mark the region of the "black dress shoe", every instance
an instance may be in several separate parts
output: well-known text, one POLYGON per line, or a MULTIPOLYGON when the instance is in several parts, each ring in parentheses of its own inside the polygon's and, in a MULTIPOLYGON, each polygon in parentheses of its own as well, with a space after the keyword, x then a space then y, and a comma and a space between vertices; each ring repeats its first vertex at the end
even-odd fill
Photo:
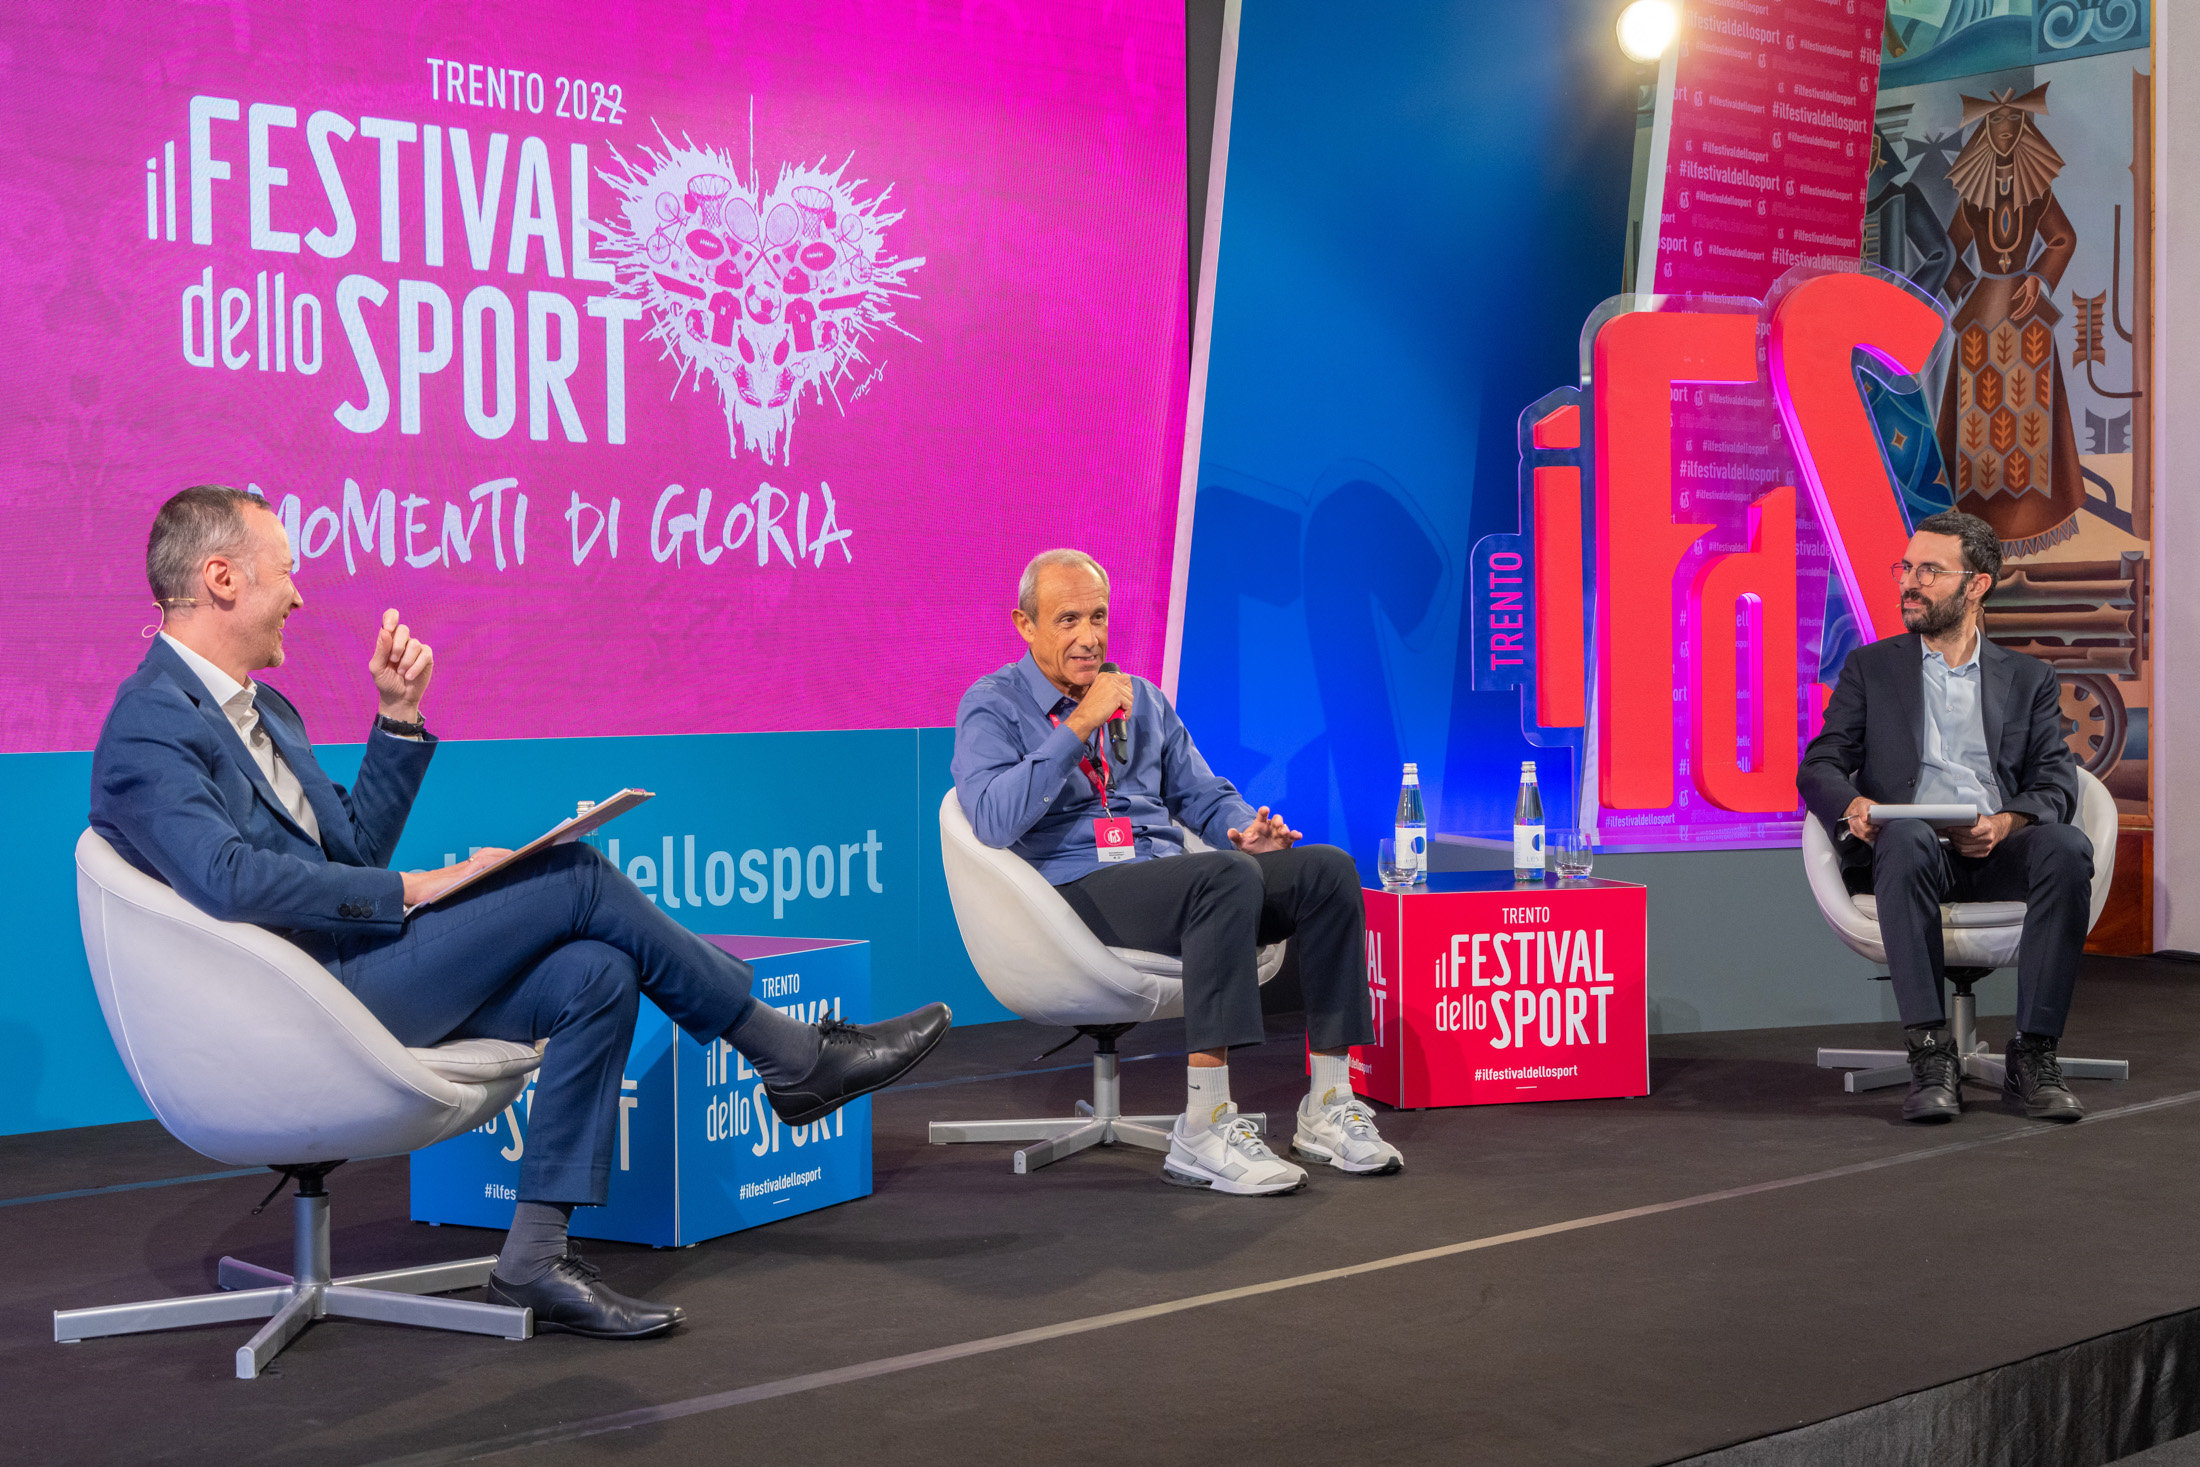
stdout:
POLYGON ((2021 1109, 2028 1117, 2059 1122, 2073 1122, 2083 1118, 2086 1111, 2070 1089, 2060 1068, 2055 1037, 2020 1034, 2012 1038, 2005 1052, 2004 1100, 2021 1109))
POLYGON ((819 1023, 823 1041, 820 1056, 806 1076, 782 1086, 765 1085, 772 1108, 782 1123, 799 1126, 821 1119, 848 1102, 897 1081, 925 1057, 951 1027, 951 1011, 944 1003, 935 1003, 905 1015, 873 1024, 855 1025, 832 1018, 819 1023))
POLYGON ((556 1262, 544 1276, 527 1284, 512 1284, 493 1274, 486 1289, 488 1303, 533 1309, 536 1330, 552 1330, 605 1339, 641 1339, 666 1332, 685 1319, 680 1307, 637 1300, 622 1295, 600 1282, 600 1270, 570 1251, 556 1262))
POLYGON ((1928 1030, 1909 1030, 1906 1034, 1913 1080, 1901 1111, 1904 1120, 1928 1123, 1944 1122, 1957 1118, 1961 1112, 1960 1096, 1961 1068, 1949 1029, 1937 1026, 1928 1030))

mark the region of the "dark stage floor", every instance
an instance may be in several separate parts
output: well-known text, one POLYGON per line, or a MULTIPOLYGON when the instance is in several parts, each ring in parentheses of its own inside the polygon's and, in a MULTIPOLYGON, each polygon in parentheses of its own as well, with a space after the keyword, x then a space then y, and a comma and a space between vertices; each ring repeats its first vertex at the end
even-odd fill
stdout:
MULTIPOLYGON (((1010 1174, 1008 1146, 928 1147, 927 1119, 1067 1112, 1089 1083, 1082 1067, 1003 1077, 1060 1034, 1003 1024, 955 1034, 914 1083, 879 1098, 875 1197, 678 1252, 590 1245, 619 1287, 685 1303, 693 1323, 663 1341, 614 1346, 553 1335, 518 1344, 339 1321, 315 1326, 257 1383, 230 1378, 245 1325, 55 1346, 50 1310, 209 1289, 222 1252, 287 1267, 286 1209, 251 1218, 265 1174, 21 1203, 6 1200, 219 1171, 146 1124, 1 1139, 0 1460, 31 1462, 451 1462, 524 1441, 529 1462, 674 1457, 682 1462, 1287 1462, 1664 1463, 1814 1423, 2200 1305, 2200 1171, 2191 1162, 2200 1127, 2200 976, 2188 965, 2096 958, 2081 988, 2068 1051, 2133 1060, 2129 1084, 2079 1083, 2094 1120, 2058 1130, 2010 1116, 1983 1090, 1958 1125, 1920 1130, 1896 1121, 1899 1089, 1852 1097, 1811 1061, 1818 1043, 1897 1043, 1892 1026, 1685 1036, 1655 1040, 1651 1098, 1386 1115, 1409 1169, 1388 1180, 1324 1175, 1289 1199, 1232 1200, 1165 1186, 1149 1152, 1092 1152, 1027 1178, 1010 1174)), ((339 1273, 492 1252, 498 1235, 405 1222, 405 1162, 347 1166, 333 1182, 339 1273)), ((1287 1039, 1233 1060, 1239 1101, 1283 1115, 1300 1091, 1298 1044, 1287 1039)), ((1124 1065, 1127 1108, 1161 1112, 1182 1102, 1179 1064, 1164 1056, 1124 1065)), ((1176 1025, 1134 1031, 1126 1055, 1167 1052, 1176 1025)))

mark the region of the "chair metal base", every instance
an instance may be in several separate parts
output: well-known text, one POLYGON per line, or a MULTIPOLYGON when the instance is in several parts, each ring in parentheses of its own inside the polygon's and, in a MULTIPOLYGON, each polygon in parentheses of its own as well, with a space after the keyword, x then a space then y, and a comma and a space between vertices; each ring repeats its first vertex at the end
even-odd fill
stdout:
POLYGON ((60 1342, 260 1318, 269 1321, 235 1354, 238 1379, 256 1379, 275 1356, 309 1324, 320 1318, 349 1318, 526 1340, 533 1334, 532 1310, 427 1296, 486 1284, 497 1260, 494 1256, 338 1278, 330 1277, 329 1200, 314 1177, 294 1199, 294 1272, 286 1274, 226 1256, 217 1266, 221 1293, 54 1312, 54 1338, 60 1342))
MULTIPOLYGON (((2005 1060, 1991 1052, 1987 1044, 1977 1038, 1975 1027, 1976 1001, 1967 981, 1959 983, 1950 1003, 1950 1022, 1964 1080, 1999 1089, 2005 1080, 2005 1060)), ((1844 1090, 1852 1094, 1906 1083, 1912 1078, 1906 1050, 1818 1049, 1817 1067, 1846 1070, 1844 1090)), ((2129 1061, 2060 1057, 2060 1067, 2067 1077, 2123 1081, 2129 1078, 2129 1061)))
MULTIPOLYGON (((1114 1040, 1131 1025, 1092 1026, 1089 1031, 1101 1046, 1093 1057, 1094 1097, 1092 1102, 1078 1101, 1072 1117, 931 1122, 928 1139, 935 1145, 970 1142, 1024 1141, 1037 1143, 1019 1148, 1013 1156, 1013 1173, 1024 1176, 1073 1154, 1101 1145, 1124 1144, 1166 1153, 1176 1115, 1125 1116, 1120 1113, 1119 1063, 1114 1040)), ((1265 1113, 1248 1113, 1244 1117, 1265 1134, 1265 1113)))

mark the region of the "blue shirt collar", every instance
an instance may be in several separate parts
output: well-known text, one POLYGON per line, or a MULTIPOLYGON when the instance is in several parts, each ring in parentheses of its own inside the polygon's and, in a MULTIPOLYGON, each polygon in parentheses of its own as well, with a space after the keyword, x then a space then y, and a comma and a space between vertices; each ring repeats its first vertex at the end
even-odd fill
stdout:
POLYGON ((1938 657, 1952 673, 1959 675, 1979 669, 1986 642, 1982 628, 1976 634, 1971 655, 1963 664, 1948 664, 1943 656, 1920 636, 1919 640, 1923 656, 1922 660, 1929 661, 1938 657))
POLYGON ((1027 690, 1042 716, 1051 715, 1066 696, 1044 674, 1037 666, 1034 656, 1029 651, 1017 666, 1027 690))

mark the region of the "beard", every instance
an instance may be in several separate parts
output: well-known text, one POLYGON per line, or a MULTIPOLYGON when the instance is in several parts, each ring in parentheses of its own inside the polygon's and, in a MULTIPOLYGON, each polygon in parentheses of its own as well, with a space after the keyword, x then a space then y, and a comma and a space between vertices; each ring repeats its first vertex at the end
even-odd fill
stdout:
POLYGON ((1960 578, 1958 584, 1943 598, 1936 600, 1921 589, 1916 594, 1924 601, 1922 606, 1906 601, 1900 610, 1906 629, 1926 637, 1939 637, 1953 631, 1962 624, 1969 610, 1960 578))

